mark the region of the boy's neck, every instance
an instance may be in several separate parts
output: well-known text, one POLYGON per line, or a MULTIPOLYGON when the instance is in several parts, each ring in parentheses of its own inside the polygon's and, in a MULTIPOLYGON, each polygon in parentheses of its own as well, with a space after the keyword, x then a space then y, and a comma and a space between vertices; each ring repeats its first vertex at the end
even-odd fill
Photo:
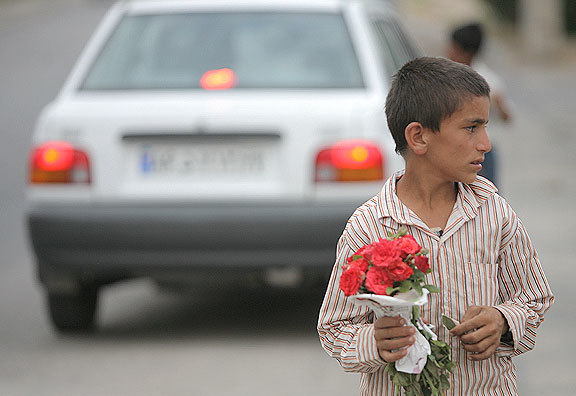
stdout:
POLYGON ((414 212, 429 228, 438 227, 444 229, 449 218, 455 203, 457 195, 457 183, 442 180, 431 175, 426 175, 417 172, 413 172, 407 167, 406 172, 396 184, 396 194, 402 203, 414 212))

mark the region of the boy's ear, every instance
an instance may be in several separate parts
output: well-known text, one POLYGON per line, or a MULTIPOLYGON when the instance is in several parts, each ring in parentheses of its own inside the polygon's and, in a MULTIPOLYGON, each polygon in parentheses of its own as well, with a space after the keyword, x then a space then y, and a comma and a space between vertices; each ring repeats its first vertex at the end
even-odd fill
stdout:
POLYGON ((425 137, 425 129, 420 122, 412 122, 405 128, 405 137, 408 145, 412 152, 417 155, 421 155, 426 153, 427 149, 427 143, 425 137))

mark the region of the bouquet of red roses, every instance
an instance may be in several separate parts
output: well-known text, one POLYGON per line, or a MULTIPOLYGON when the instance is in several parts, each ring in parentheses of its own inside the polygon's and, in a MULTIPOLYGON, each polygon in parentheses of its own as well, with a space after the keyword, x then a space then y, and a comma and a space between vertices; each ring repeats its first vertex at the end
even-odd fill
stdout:
POLYGON ((439 340, 427 324, 420 319, 421 306, 427 303, 428 292, 439 292, 437 287, 425 283, 425 275, 430 272, 427 249, 421 247, 405 228, 401 228, 397 233, 363 247, 348 258, 340 279, 340 287, 346 296, 355 300, 357 304, 365 305, 372 309, 377 317, 401 315, 409 323, 417 328, 415 343, 409 347, 407 355, 396 362, 387 364, 386 370, 395 385, 403 388, 407 396, 434 395, 441 395, 450 385, 448 377, 455 364, 451 361, 449 345, 439 340))

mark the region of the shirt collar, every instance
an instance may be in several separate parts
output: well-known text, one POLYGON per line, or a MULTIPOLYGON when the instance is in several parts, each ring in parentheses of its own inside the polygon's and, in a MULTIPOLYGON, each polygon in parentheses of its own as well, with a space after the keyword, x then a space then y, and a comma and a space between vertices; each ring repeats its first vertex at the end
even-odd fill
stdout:
POLYGON ((470 184, 458 183, 459 198, 463 214, 469 219, 473 218, 478 215, 478 209, 492 196, 498 191, 495 185, 487 179, 481 176, 477 176, 476 180, 470 184))
POLYGON ((405 171, 401 170, 393 174, 386 182, 378 195, 377 203, 378 215, 379 219, 390 217, 398 223, 401 224, 413 224, 410 211, 405 205, 403 205, 396 194, 396 183, 398 179, 402 177, 405 171))
MULTIPOLYGON (((412 217, 411 212, 399 199, 396 194, 396 182, 404 173, 404 169, 393 174, 386 182, 378 195, 377 203, 378 216, 380 219, 390 217, 398 223, 407 225, 416 224, 416 220, 412 217)), ((471 219, 478 215, 478 208, 484 204, 490 197, 498 191, 494 184, 479 175, 474 182, 469 184, 458 182, 458 194, 457 201, 463 216, 467 219, 471 219)))

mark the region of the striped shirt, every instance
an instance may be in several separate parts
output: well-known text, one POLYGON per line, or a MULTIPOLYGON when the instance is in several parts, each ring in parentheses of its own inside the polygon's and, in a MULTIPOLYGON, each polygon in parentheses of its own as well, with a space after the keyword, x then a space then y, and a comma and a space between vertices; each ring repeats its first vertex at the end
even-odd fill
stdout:
POLYGON ((417 241, 429 251, 431 272, 427 276, 427 282, 440 287, 440 293, 431 294, 427 305, 423 307, 422 318, 434 326, 439 337, 451 345, 452 358, 456 363, 447 395, 517 395, 516 370, 511 358, 534 348, 537 329, 554 299, 538 258, 523 224, 505 200, 497 194, 493 184, 479 176, 473 184, 458 183, 457 199, 446 226, 441 236, 434 232, 408 208, 401 203, 395 192, 396 182, 402 173, 398 172, 386 182, 380 193, 359 207, 350 218, 337 245, 337 258, 319 316, 318 329, 322 345, 328 354, 337 359, 346 372, 361 372, 360 391, 362 395, 395 395, 395 389, 384 371, 385 363, 379 356, 374 338, 373 315, 367 308, 356 305, 345 297, 338 285, 343 265, 348 257, 364 245, 374 242, 405 225, 417 241), (460 320, 470 305, 483 305, 496 307, 506 318, 513 337, 513 345, 501 344, 494 355, 484 361, 468 361, 466 352, 441 324, 441 314, 460 320))

